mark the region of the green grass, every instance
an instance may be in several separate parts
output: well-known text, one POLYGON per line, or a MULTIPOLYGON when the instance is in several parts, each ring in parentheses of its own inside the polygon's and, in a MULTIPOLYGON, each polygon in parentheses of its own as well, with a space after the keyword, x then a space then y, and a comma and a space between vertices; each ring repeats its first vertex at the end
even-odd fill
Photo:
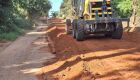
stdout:
POLYGON ((0 40, 8 40, 13 41, 19 36, 24 33, 24 30, 19 30, 18 32, 14 32, 4 33, 0 34, 0 40))
POLYGON ((0 34, 0 40, 8 40, 12 41, 16 39, 19 35, 18 33, 14 32, 10 32, 8 33, 4 33, 0 34))
POLYGON ((5 25, 4 27, 0 28, 0 41, 4 41, 2 40, 6 41, 4 40, 9 41, 13 41, 18 37, 24 33, 25 33, 25 30, 31 30, 32 28, 33 23, 28 20, 20 19, 15 20, 17 19, 15 19, 13 23, 5 25))

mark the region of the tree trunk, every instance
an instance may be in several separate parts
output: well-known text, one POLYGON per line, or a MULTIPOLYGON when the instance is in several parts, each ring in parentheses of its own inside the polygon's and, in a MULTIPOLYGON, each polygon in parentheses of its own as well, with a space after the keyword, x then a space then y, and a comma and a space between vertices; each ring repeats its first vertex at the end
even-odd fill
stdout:
POLYGON ((133 11, 131 19, 131 24, 133 24, 135 26, 137 18, 137 14, 138 4, 138 0, 133 0, 132 6, 133 10, 133 11))

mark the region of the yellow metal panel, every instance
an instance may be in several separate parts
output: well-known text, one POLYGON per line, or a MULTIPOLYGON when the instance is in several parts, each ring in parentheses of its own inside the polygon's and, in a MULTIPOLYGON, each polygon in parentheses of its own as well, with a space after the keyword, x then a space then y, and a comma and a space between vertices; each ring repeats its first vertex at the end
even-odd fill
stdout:
POLYGON ((102 10, 102 8, 92 8, 92 10, 102 10))
POLYGON ((95 20, 95 18, 91 18, 89 19, 84 19, 87 20, 95 20))
MULTIPOLYGON (((92 8, 92 10, 102 10, 102 8, 92 8)), ((106 8, 109 10, 113 8, 110 7, 106 8)))
POLYGON ((87 14, 89 14, 88 9, 89 11, 88 7, 89 3, 89 0, 85 0, 85 5, 84 3, 85 6, 84 11, 84 15, 87 14))
MULTIPOLYGON (((103 0, 88 0, 91 2, 103 2, 103 0)), ((110 0, 105 0, 108 1, 112 1, 110 0)))
POLYGON ((91 18, 91 20, 95 20, 95 18, 91 18))
MULTIPOLYGON (((105 14, 112 14, 112 12, 107 12, 109 13, 105 12, 104 13, 105 14)), ((102 15, 103 13, 101 12, 99 13, 98 14, 98 15, 102 15)), ((96 15, 96 13, 91 13, 91 15, 96 15)))
POLYGON ((106 8, 109 9, 113 9, 110 7, 106 8))

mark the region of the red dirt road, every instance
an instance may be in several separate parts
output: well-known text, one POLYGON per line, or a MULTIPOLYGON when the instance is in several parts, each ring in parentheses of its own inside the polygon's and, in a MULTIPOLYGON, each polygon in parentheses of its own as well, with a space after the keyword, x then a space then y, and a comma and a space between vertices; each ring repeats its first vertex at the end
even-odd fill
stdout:
POLYGON ((38 80, 37 77, 37 75, 40 70, 39 68, 43 66, 43 63, 50 59, 54 57, 46 48, 48 47, 46 40, 44 37, 45 33, 45 31, 39 32, 36 31, 38 30, 33 30, 20 37, 9 45, 9 43, 0 43, 0 75, 0 80, 38 80), (43 49, 45 46, 45 52, 43 49), (6 47, 7 46, 9 47, 6 47))
POLYGON ((78 42, 71 37, 70 35, 66 35, 65 32, 64 27, 63 25, 54 24, 54 25, 49 27, 47 31, 47 37, 48 35, 50 40, 51 38, 51 45, 50 46, 56 57, 49 62, 44 63, 45 67, 43 67, 43 76, 44 76, 46 80, 140 80, 140 33, 124 33, 124 36, 122 40, 118 40, 102 37, 91 37, 84 41, 80 42, 78 42))

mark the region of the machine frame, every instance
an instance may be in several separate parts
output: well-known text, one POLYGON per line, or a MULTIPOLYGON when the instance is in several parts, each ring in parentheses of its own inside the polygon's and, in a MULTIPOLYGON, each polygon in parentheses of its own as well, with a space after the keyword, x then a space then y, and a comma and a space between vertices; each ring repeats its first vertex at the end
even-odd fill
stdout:
POLYGON ((72 33, 74 39, 75 37, 77 41, 83 41, 85 39, 86 35, 93 34, 104 34, 106 36, 111 37, 115 39, 121 39, 123 34, 123 31, 122 20, 125 20, 116 15, 115 11, 112 6, 111 0, 72 0, 72 15, 73 15, 72 19, 67 19, 66 22, 66 33, 68 34, 72 33))

